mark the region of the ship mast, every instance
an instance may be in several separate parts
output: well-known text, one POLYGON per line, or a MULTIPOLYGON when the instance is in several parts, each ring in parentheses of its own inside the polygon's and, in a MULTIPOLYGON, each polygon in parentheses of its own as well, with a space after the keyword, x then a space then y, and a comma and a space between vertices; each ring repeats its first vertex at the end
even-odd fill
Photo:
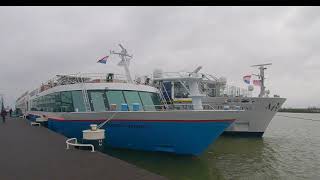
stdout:
POLYGON ((118 56, 122 59, 121 60, 118 64, 119 66, 123 66, 125 70, 126 76, 129 83, 133 83, 133 82, 129 69, 129 63, 130 59, 134 56, 128 54, 126 49, 120 44, 119 45, 122 50, 121 51, 121 52, 110 51, 110 54, 115 54, 120 55, 118 56))
POLYGON ((254 74, 252 75, 258 76, 261 81, 260 92, 259 97, 264 97, 265 95, 265 88, 266 88, 264 84, 265 77, 264 74, 264 70, 268 69, 264 66, 272 65, 272 63, 266 63, 268 64, 263 64, 253 65, 250 67, 259 67, 260 73, 259 75, 254 74))
MULTIPOLYGON (((181 84, 189 94, 189 98, 190 96, 192 99, 193 110, 203 110, 203 108, 202 99, 205 95, 200 92, 199 89, 199 81, 200 83, 202 79, 202 75, 199 73, 198 73, 201 69, 203 67, 199 66, 193 72, 185 74, 175 73, 176 76, 172 75, 171 75, 164 77, 160 76, 162 77, 153 78, 153 80, 162 82, 165 81, 176 82, 180 82, 181 84), (188 85, 189 87, 186 86, 188 85)), ((174 93, 170 96, 173 98, 174 98, 174 93)), ((171 87, 174 88, 174 85, 171 87)))
POLYGON ((199 83, 202 79, 201 75, 198 73, 202 68, 202 66, 198 66, 194 71, 189 74, 190 79, 186 79, 188 83, 189 87, 189 93, 191 94, 188 96, 192 98, 192 102, 195 110, 203 110, 202 99, 204 95, 200 93, 199 88, 199 83))

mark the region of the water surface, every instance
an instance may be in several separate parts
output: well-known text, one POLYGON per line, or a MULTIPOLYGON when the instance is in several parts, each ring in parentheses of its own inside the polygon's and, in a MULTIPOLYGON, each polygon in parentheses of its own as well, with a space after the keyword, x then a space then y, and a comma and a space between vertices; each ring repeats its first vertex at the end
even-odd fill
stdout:
POLYGON ((223 179, 320 179, 320 114, 286 113, 278 113, 271 122, 267 130, 262 138, 247 138, 221 137, 213 144, 208 149, 208 150, 199 157, 180 156, 162 153, 116 149, 106 149, 105 153, 116 157, 150 171, 164 176, 170 179, 200 180, 223 179), (283 117, 285 116, 295 117, 296 118, 283 117))

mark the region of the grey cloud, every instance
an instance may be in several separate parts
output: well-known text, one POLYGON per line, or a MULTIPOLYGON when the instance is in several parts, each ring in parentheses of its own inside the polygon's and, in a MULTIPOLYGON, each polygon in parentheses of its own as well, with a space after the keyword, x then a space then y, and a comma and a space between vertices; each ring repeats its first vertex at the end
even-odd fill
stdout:
POLYGON ((319 74, 319 45, 320 15, 319 7, 0 7, 0 56, 0 79, 1 87, 0 92, 5 94, 9 104, 13 105, 15 99, 25 91, 32 89, 56 74, 83 72, 104 72, 109 71, 124 72, 121 68, 116 65, 118 61, 117 57, 111 57, 107 65, 96 64, 96 59, 108 53, 110 49, 117 49, 117 43, 123 43, 134 56, 131 65, 132 72, 140 75, 152 73, 153 68, 161 68, 166 71, 191 70, 199 65, 205 66, 202 71, 220 76, 226 76, 233 84, 245 87, 242 81, 242 75, 256 71, 249 65, 265 62, 272 62, 273 66, 267 70, 268 78, 267 85, 272 92, 288 98, 285 106, 304 106, 315 105, 320 106, 318 93, 320 89, 317 78, 319 74))

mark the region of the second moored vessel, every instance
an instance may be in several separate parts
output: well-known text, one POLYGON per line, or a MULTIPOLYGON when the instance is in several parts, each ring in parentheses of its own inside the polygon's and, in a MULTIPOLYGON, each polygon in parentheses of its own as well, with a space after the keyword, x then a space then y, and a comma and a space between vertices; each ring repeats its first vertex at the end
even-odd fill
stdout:
MULTIPOLYGON (((258 97, 253 97, 250 95, 254 87, 250 84, 247 91, 234 86, 227 86, 225 78, 218 78, 209 74, 199 73, 201 80, 199 80, 199 91, 206 95, 202 97, 202 102, 209 105, 215 109, 242 109, 246 111, 240 113, 236 121, 225 130, 224 134, 228 135, 247 136, 252 136, 261 137, 266 130, 271 120, 286 100, 276 95, 273 97, 269 97, 269 91, 265 90, 264 75, 265 66, 271 64, 263 64, 259 65, 254 65, 259 67, 261 73, 257 75, 260 80, 255 80, 260 83, 256 85, 260 85, 260 93, 258 97)), ((183 78, 188 76, 193 73, 200 71, 201 66, 192 72, 163 72, 160 70, 155 70, 151 78, 153 85, 161 91, 167 102, 176 105, 180 105, 180 106, 192 103, 194 102, 190 93, 190 86, 185 82, 183 78)))

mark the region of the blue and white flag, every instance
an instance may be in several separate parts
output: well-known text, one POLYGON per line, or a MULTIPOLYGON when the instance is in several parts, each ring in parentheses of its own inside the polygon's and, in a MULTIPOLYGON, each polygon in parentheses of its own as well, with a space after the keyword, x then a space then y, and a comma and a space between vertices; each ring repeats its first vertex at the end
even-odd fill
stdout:
POLYGON ((250 84, 251 75, 247 75, 243 77, 244 82, 248 84, 250 84))
POLYGON ((97 63, 101 63, 106 64, 107 60, 109 56, 106 56, 102 58, 97 61, 97 63))

